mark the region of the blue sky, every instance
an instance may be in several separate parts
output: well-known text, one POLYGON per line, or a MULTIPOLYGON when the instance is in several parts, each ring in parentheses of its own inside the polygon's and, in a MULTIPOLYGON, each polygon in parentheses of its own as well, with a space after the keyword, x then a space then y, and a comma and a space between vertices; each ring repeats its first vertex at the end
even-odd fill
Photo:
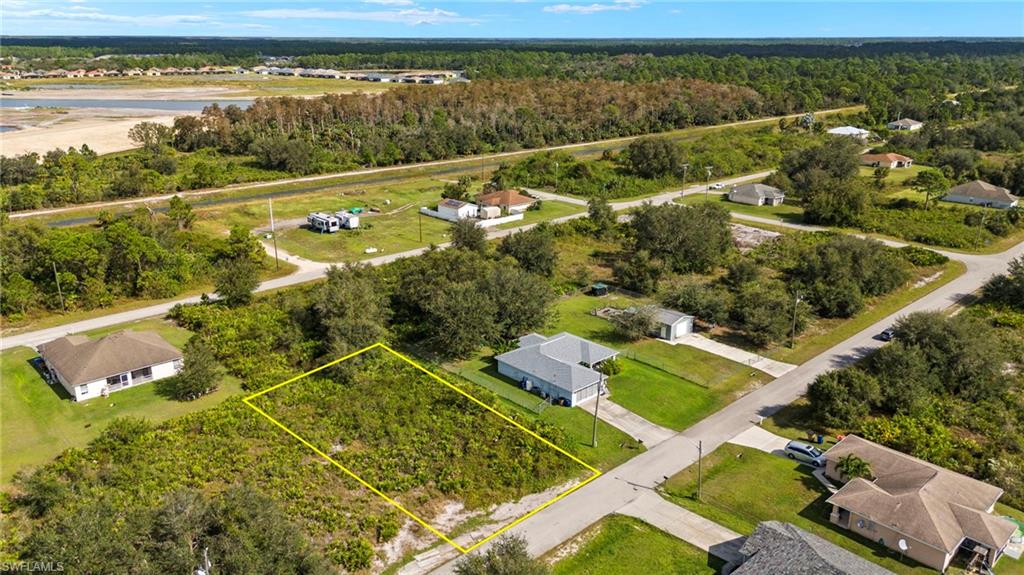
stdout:
POLYGON ((308 37, 630 38, 708 38, 945 36, 1024 36, 1024 4, 1021 0, 874 2, 831 1, 817 2, 677 2, 654 0, 517 0, 495 1, 362 0, 354 1, 252 0, 181 0, 176 2, 83 0, 1 0, 3 8, 0 32, 5 35, 182 35, 308 37))

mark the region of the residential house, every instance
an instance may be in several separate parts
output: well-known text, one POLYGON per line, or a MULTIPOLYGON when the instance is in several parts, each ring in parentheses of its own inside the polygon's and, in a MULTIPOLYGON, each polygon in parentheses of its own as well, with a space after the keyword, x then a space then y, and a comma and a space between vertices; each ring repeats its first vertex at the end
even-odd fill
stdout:
POLYGON ((82 335, 65 336, 39 346, 38 350, 51 377, 62 385, 77 402, 129 387, 173 376, 183 367, 183 354, 155 332, 137 332, 130 330, 124 330, 94 340, 82 335))
POLYGON ((882 154, 865 154, 861 156, 860 163, 867 166, 874 167, 884 167, 894 169, 911 167, 913 163, 913 159, 896 153, 886 153, 882 154))
POLYGON ((913 131, 921 129, 924 125, 922 122, 907 118, 903 118, 889 123, 886 125, 887 129, 895 131, 913 131))
POLYGON ((781 190, 772 186, 759 183, 750 183, 732 187, 727 196, 729 200, 733 202, 757 206, 775 206, 782 205, 784 201, 785 193, 781 190))
POLYGON ((682 336, 693 332, 694 316, 666 308, 656 308, 654 316, 654 327, 652 335, 657 338, 670 341, 674 341, 678 339, 682 336))
POLYGON ((572 407, 596 398, 599 386, 603 386, 604 376, 596 369, 601 362, 614 358, 618 355, 617 351, 566 332, 549 337, 533 333, 519 338, 519 348, 495 357, 499 373, 519 382, 522 388, 531 391, 537 390, 543 396, 563 401, 572 407))
POLYGON ((831 522, 905 555, 928 567, 944 572, 958 552, 976 553, 991 567, 999 560, 1016 529, 1016 525, 991 513, 1003 493, 1001 489, 850 434, 826 452, 825 475, 832 480, 846 483, 826 501, 832 506, 830 518, 831 522), (843 477, 838 467, 839 461, 850 454, 869 464, 872 479, 843 477))
POLYGON ((740 564, 731 571, 732 575, 891 575, 894 573, 834 544, 791 524, 778 521, 764 521, 759 524, 751 535, 747 537, 739 551, 740 564))
POLYGON ((144 73, 145 76, 149 76, 153 77, 157 76, 161 76, 162 72, 161 73, 160 69, 151 67, 145 70, 144 73))
POLYGON ((80 78, 85 76, 87 70, 81 69, 74 70, 69 70, 66 74, 66 78, 80 78))
POLYGON ((441 218, 453 221, 477 217, 478 213, 478 207, 474 204, 449 198, 444 200, 438 204, 437 211, 441 218))
POLYGON ((867 130, 866 130, 851 126, 844 126, 840 127, 834 128, 827 130, 829 134, 847 137, 850 137, 862 142, 866 142, 871 133, 867 130))
POLYGON ((941 199, 947 201, 966 204, 977 205, 1001 209, 1013 208, 1019 206, 1019 199, 1004 188, 979 180, 976 180, 957 186, 949 190, 941 199))
POLYGON ((525 195, 516 190, 508 189, 480 194, 475 198, 479 206, 495 206, 499 208, 503 211, 510 214, 526 212, 537 200, 536 199, 525 195))

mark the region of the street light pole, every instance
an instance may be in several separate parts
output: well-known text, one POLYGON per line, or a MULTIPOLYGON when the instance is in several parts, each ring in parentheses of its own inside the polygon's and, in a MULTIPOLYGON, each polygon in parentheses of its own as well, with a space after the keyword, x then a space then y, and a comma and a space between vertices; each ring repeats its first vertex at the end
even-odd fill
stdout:
POLYGON ((690 166, 690 163, 685 163, 681 166, 683 170, 682 183, 681 196, 685 195, 685 189, 687 172, 690 166))
POLYGON ((602 374, 597 385, 597 394, 595 404, 592 434, 592 447, 597 448, 597 439, 598 417, 599 406, 602 384, 605 376, 602 374))
POLYGON ((418 211, 419 237, 419 241, 421 244, 423 240, 422 229, 422 211, 418 211))
POLYGON ((710 178, 712 174, 713 170, 713 166, 709 165, 705 166, 706 174, 706 184, 705 199, 707 202, 709 198, 710 182, 710 178))

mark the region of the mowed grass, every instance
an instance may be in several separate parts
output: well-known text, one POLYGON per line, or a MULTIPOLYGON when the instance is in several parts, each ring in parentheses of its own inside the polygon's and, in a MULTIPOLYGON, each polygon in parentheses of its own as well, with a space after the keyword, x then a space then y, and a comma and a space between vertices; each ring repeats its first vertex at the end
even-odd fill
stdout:
POLYGON ((478 357, 444 366, 447 370, 463 379, 492 391, 500 398, 499 410, 532 419, 536 419, 560 428, 566 435, 568 446, 573 454, 590 465, 602 470, 608 470, 643 452, 644 448, 623 432, 600 420, 597 426, 597 447, 593 447, 593 414, 582 409, 548 405, 536 395, 520 389, 511 381, 498 373, 490 351, 485 349, 478 357))
MULTIPOLYGON (((114 393, 107 398, 98 398, 77 403, 72 401, 60 385, 50 386, 29 362, 39 354, 27 347, 18 347, 0 352, 0 373, 2 380, 0 387, 0 483, 7 484, 19 469, 44 464, 67 448, 83 447, 102 432, 111 420, 118 417, 133 416, 157 422, 215 405, 227 397, 240 391, 240 381, 225 376, 216 392, 192 402, 179 402, 161 395, 159 382, 145 384, 114 393)), ((87 332, 91 336, 99 336, 128 327, 138 331, 155 331, 176 347, 182 347, 192 334, 187 331, 161 319, 151 319, 87 332)))
POLYGON ((571 555, 554 563, 552 570, 553 575, 695 575, 718 573, 724 563, 709 554, 638 519, 619 515, 610 515, 577 537, 581 542, 580 547, 571 555))
POLYGON ((860 537, 829 522, 830 505, 826 504, 828 493, 811 473, 811 468, 780 457, 749 448, 726 443, 703 459, 702 501, 696 501, 697 469, 694 465, 671 477, 664 485, 664 493, 675 503, 742 534, 751 534, 760 521, 777 520, 791 523, 898 574, 927 575, 935 572, 908 559, 901 561, 897 553, 860 537))
POLYGON ((698 205, 706 202, 720 204, 731 212, 738 214, 767 218, 786 223, 803 223, 803 209, 791 200, 779 206, 753 206, 729 201, 726 194, 711 195, 706 199, 704 194, 692 194, 676 199, 676 202, 686 205, 698 205))

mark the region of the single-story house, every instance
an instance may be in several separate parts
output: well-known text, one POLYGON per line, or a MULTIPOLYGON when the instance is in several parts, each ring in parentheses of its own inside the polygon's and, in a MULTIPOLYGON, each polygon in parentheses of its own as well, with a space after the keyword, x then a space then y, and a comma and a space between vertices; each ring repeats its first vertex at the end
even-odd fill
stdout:
POLYGON ((826 501, 832 506, 830 522, 903 554, 929 567, 944 572, 954 557, 962 550, 980 555, 988 566, 996 565, 1016 529, 1016 525, 991 513, 1003 493, 1002 489, 954 472, 850 434, 826 452, 825 475, 832 480, 846 483, 826 501), (838 468, 839 460, 852 454, 869 464, 872 479, 844 477, 838 468))
POLYGON ((510 214, 524 212, 537 201, 536 199, 525 195, 515 190, 507 189, 478 195, 476 199, 479 206, 495 206, 510 214))
POLYGON ((898 168, 904 168, 911 167, 913 163, 913 159, 903 155, 892 153, 884 153, 882 154, 865 154, 861 156, 860 161, 861 165, 875 167, 898 168))
POLYGON ((827 133, 840 136, 851 137, 865 143, 870 135, 870 131, 851 126, 841 126, 843 127, 838 127, 827 130, 827 133))
POLYGON ((443 219, 458 220, 469 218, 475 218, 478 214, 478 207, 477 205, 449 198, 444 200, 438 204, 437 211, 443 219))
POLYGON ((596 398, 599 386, 603 387, 604 375, 595 369, 602 362, 618 356, 618 351, 565 332, 548 337, 534 333, 519 338, 519 348, 495 357, 499 373, 520 383, 521 387, 529 391, 536 389, 544 396, 567 401, 570 406, 575 406, 596 398))
POLYGON ((95 340, 81 335, 65 336, 41 345, 38 349, 49 375, 61 384, 76 401, 97 397, 106 392, 113 392, 129 387, 173 376, 181 370, 184 362, 182 352, 170 344, 155 332, 137 332, 130 330, 123 330, 95 340))
POLYGON ((975 180, 958 186, 949 190, 941 199, 947 201, 966 204, 977 205, 1001 209, 1009 209, 1019 205, 1019 198, 1011 194, 1007 189, 979 180, 975 180))
POLYGON ((755 530, 744 542, 739 551, 740 563, 731 571, 732 575, 891 575, 894 573, 834 544, 791 524, 778 521, 765 521, 758 524, 755 530))
POLYGON ((887 129, 895 131, 913 131, 921 129, 924 125, 922 122, 907 118, 903 118, 889 123, 886 125, 887 129))
POLYGON ((752 183, 735 186, 728 192, 728 199, 733 202, 758 206, 775 206, 782 205, 784 201, 785 193, 781 190, 772 186, 759 183, 752 183))

